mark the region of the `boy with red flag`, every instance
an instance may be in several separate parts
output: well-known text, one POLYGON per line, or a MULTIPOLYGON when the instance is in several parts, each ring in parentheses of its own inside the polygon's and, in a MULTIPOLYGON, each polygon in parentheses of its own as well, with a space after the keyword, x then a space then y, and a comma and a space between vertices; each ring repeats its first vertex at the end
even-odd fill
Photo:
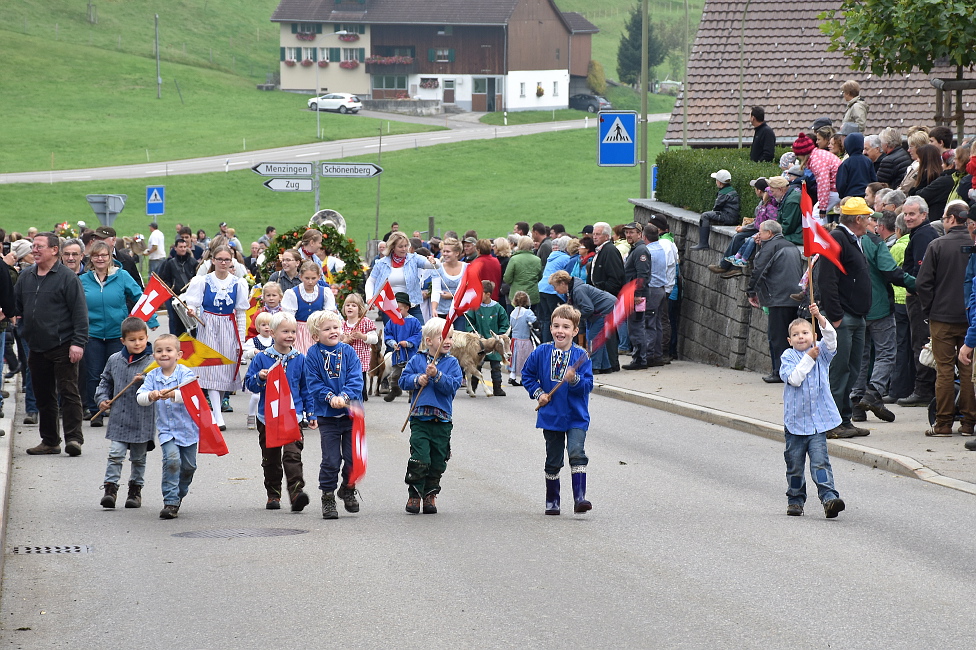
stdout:
POLYGON ((148 373, 137 393, 137 402, 142 406, 150 406, 155 403, 158 438, 163 457, 162 484, 164 507, 158 516, 162 519, 177 519, 182 500, 186 495, 195 471, 199 431, 183 402, 183 397, 180 386, 196 378, 193 371, 177 363, 182 355, 178 338, 170 334, 162 334, 154 343, 154 359, 159 366, 148 373))
POLYGON ((308 494, 302 490, 305 485, 301 455, 304 443, 299 421, 312 411, 313 402, 305 381, 305 357, 293 347, 297 334, 297 321, 288 313, 278 313, 273 316, 270 323, 274 344, 257 354, 250 363, 244 383, 246 390, 259 395, 257 419, 258 439, 261 448, 265 487, 268 499, 265 508, 271 510, 280 510, 283 477, 287 486, 292 512, 301 512, 310 502, 308 494))
POLYGON ((804 181, 800 199, 800 203, 802 219, 804 256, 810 258, 819 254, 832 262, 841 272, 846 273, 840 259, 842 252, 841 244, 835 239, 830 234, 813 216, 813 205, 812 200, 806 190, 806 181, 804 181))

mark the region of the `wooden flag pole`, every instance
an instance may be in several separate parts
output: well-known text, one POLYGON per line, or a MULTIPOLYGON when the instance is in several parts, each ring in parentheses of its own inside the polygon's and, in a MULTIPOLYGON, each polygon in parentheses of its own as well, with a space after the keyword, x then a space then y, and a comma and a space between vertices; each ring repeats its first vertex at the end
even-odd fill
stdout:
MULTIPOLYGON (((808 269, 807 269, 809 297, 810 305, 815 305, 814 294, 813 265, 813 256, 811 255, 808 259, 808 269)), ((816 332, 816 318, 811 314, 811 319, 812 333, 816 332)))
MULTIPOLYGON (((158 280, 167 290, 170 294, 172 298, 181 304, 186 309, 188 314, 190 314, 191 310, 163 280, 155 273, 151 273, 151 276, 158 280)), ((192 316, 200 325, 205 327, 204 323, 196 314, 193 310, 192 316)))
POLYGON ((108 403, 108 407, 101 409, 94 415, 89 419, 93 419, 100 416, 109 409, 114 402, 140 379, 143 377, 137 376, 127 385, 123 388, 114 396, 110 399, 108 403))
MULTIPOLYGON (((414 399, 410 406, 407 416, 400 430, 401 434, 404 431, 409 421, 409 418, 413 411, 419 399, 420 394, 426 386, 426 384, 421 386, 416 392, 414 399)), ((440 355, 441 346, 443 343, 443 339, 442 339, 434 356, 433 362, 436 366, 436 362, 440 355)), ((428 384, 431 379, 428 375, 428 384)))
MULTIPOLYGON (((590 357, 584 354, 573 364, 572 368, 575 374, 579 368, 590 357)), ((552 395, 566 382, 565 373, 563 378, 545 395, 551 399, 552 395)), ((534 411, 538 411, 541 407, 538 403, 534 411)))

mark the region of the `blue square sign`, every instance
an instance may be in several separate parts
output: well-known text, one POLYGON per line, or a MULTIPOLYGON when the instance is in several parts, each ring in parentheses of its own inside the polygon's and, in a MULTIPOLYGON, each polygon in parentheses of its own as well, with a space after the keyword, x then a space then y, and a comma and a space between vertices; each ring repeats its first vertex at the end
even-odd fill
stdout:
POLYGON ((637 113, 633 111, 605 111, 599 113, 598 146, 598 166, 634 166, 638 165, 637 146, 637 113))
POLYGON ((146 212, 147 216, 155 216, 164 215, 165 190, 165 186, 147 186, 146 191, 146 212))

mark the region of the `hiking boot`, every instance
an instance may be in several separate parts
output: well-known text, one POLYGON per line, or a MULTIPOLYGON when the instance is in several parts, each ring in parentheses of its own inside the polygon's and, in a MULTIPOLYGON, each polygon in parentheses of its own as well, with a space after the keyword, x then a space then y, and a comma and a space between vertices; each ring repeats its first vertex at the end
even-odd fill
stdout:
POLYGON ((280 498, 272 497, 267 499, 266 508, 268 510, 281 510, 280 498))
POLYGON ((799 504, 788 504, 787 511, 787 516, 803 516, 803 505, 799 504))
POLYGON ((82 444, 76 440, 72 440, 65 443, 65 452, 68 456, 75 457, 80 456, 82 452, 82 444))
POLYGON ((141 496, 142 486, 132 481, 128 482, 128 488, 127 497, 125 503, 125 508, 141 508, 141 496))
POLYGON ((235 412, 229 401, 229 397, 225 397, 221 400, 220 411, 223 413, 228 413, 235 412))
POLYGON ((436 499, 436 494, 427 494, 423 499, 422 512, 425 514, 437 514, 436 499))
POLYGON ((322 511, 323 519, 338 519, 339 516, 337 511, 335 493, 331 492, 324 492, 321 497, 322 511))
POLYGON ((60 445, 50 446, 42 442, 38 445, 32 448, 28 448, 25 452, 29 455, 45 455, 60 454, 61 450, 60 445))
POLYGON ((733 267, 732 269, 722 274, 720 278, 727 279, 731 279, 743 275, 743 270, 739 267, 733 267))
POLYGON ((845 510, 846 506, 843 500, 839 498, 835 498, 827 501, 823 504, 826 518, 836 518, 841 511, 845 510))
POLYGON ((959 431, 960 435, 965 436, 974 436, 974 424, 972 423, 963 422, 960 426, 959 431))
POLYGON ((856 433, 851 426, 850 430, 842 424, 826 432, 826 439, 843 439, 856 437, 856 433))
POLYGON ((291 497, 291 512, 301 512, 310 502, 310 498, 307 493, 303 491, 300 491, 291 497))
POLYGON ((796 293, 790 294, 790 298, 795 301, 798 302, 802 302, 804 299, 805 293, 803 292, 800 292, 796 293))
POLYGON ((90 421, 90 426, 97 428, 104 426, 103 417, 104 419, 104 413, 98 413, 93 416, 90 421))
POLYGON ((178 517, 179 507, 178 505, 164 505, 163 509, 159 512, 159 518, 166 520, 175 519, 178 517))
POLYGON ((896 400, 897 405, 904 407, 927 407, 933 398, 921 396, 913 392, 910 396, 896 400))
POLYGON ((507 395, 499 383, 493 386, 492 395, 498 397, 503 397, 507 395))
POLYGON ((408 498, 407 503, 405 507, 405 511, 410 514, 419 514, 421 509, 421 499, 418 497, 414 497, 412 496, 408 498))
POLYGON ((886 395, 882 398, 882 402, 885 404, 889 404, 896 403, 899 398, 893 396, 887 395, 886 395))
POLYGON ((859 405, 861 409, 868 409, 878 418, 886 422, 893 422, 895 419, 895 414, 886 407, 883 401, 869 402, 864 399, 863 398, 859 405))
POLYGON ((847 423, 840 425, 846 429, 844 430, 852 431, 853 435, 850 437, 864 437, 870 435, 870 430, 854 426, 852 423, 847 423))
POLYGON ((37 412, 28 412, 25 417, 23 423, 27 425, 34 425, 38 424, 39 416, 37 412))
POLYGON ((104 508, 109 509, 114 509, 116 506, 117 495, 119 487, 117 483, 106 482, 103 486, 104 494, 99 504, 104 508))
POLYGON ((866 410, 859 405, 855 405, 857 406, 853 406, 852 411, 851 422, 865 422, 867 419, 866 410))
POLYGON ((707 266, 708 270, 715 274, 723 274, 728 270, 717 264, 712 264, 707 266))
POLYGON ((248 430, 252 430, 256 429, 256 416, 252 415, 247 415, 247 421, 246 426, 248 430))
POLYGON ((360 505, 356 497, 356 489, 347 486, 343 486, 337 491, 336 496, 342 500, 346 511, 352 513, 358 513, 360 509, 360 505))

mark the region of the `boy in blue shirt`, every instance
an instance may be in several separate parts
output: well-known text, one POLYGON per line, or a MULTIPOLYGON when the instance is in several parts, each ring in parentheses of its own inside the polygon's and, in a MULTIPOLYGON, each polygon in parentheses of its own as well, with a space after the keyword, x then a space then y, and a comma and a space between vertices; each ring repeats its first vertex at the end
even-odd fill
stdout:
POLYGON ((268 372, 279 361, 284 367, 296 413, 296 425, 305 418, 305 413, 312 410, 312 400, 307 390, 304 374, 305 357, 293 347, 297 336, 297 322, 293 316, 283 311, 270 316, 270 326, 274 343, 260 352, 251 360, 244 382, 245 389, 258 396, 257 421, 258 438, 262 453, 262 465, 264 473, 264 482, 268 498, 266 509, 273 510, 280 509, 282 478, 285 477, 291 505, 291 512, 301 512, 311 500, 303 489, 305 485, 301 455, 304 444, 304 438, 281 447, 267 448, 266 443, 265 395, 268 372))
POLYGON ((836 332, 815 304, 810 306, 810 312, 819 322, 823 338, 818 345, 810 321, 795 319, 789 326, 789 339, 791 347, 783 352, 781 358, 780 376, 784 383, 784 423, 786 447, 784 455, 787 467, 788 497, 787 516, 801 516, 806 498, 804 462, 809 455, 810 474, 817 485, 819 495, 827 518, 835 518, 846 506, 834 487, 832 471, 827 449, 826 432, 838 426, 841 418, 830 390, 829 367, 837 348, 836 332))
POLYGON ((450 438, 453 426, 452 419, 453 399, 463 380, 463 375, 457 359, 450 355, 453 329, 449 329, 447 336, 442 338, 445 320, 436 316, 425 323, 422 330, 423 341, 420 354, 416 354, 408 361, 399 381, 401 388, 413 392, 421 389, 410 414, 410 444, 411 456, 408 462, 405 480, 408 487, 408 499, 405 509, 407 513, 418 514, 421 510, 421 500, 424 515, 437 513, 436 497, 441 490, 440 482, 450 456, 450 438), (435 361, 435 354, 439 349, 439 355, 435 361))
POLYGON ((163 334, 157 338, 154 347, 154 358, 159 367, 148 373, 137 393, 137 402, 143 406, 149 406, 155 401, 157 431, 163 458, 162 487, 164 506, 159 515, 160 519, 177 519, 182 500, 187 494, 195 472, 199 432, 182 401, 182 394, 178 387, 196 378, 192 370, 177 363, 182 356, 179 339, 171 334, 163 334))
POLYGON ((538 401, 537 427, 543 430, 546 446, 545 478, 546 482, 545 515, 560 515, 560 484, 559 473, 563 465, 564 452, 568 452, 576 513, 585 513, 593 507, 585 497, 587 458, 584 447, 589 422, 588 399, 593 386, 592 366, 585 350, 573 342, 579 332, 580 312, 569 305, 561 305, 552 312, 550 327, 553 340, 538 347, 530 354, 522 370, 522 382, 530 396, 538 401), (576 371, 572 368, 581 358, 585 359, 576 371), (553 389, 561 382, 566 383, 553 393, 553 389))
POLYGON ((359 399, 363 391, 363 377, 361 361, 353 347, 341 341, 343 317, 333 311, 316 311, 307 320, 310 336, 317 341, 307 350, 304 369, 306 388, 312 399, 309 427, 319 427, 322 453, 319 477, 319 486, 322 493, 322 514, 324 519, 337 519, 336 495, 342 499, 347 512, 356 513, 360 508, 354 489, 347 484, 352 468, 352 420, 347 409, 354 399, 359 399), (340 465, 343 482, 337 494, 340 465))
POLYGON ((421 332, 422 326, 419 320, 408 313, 410 306, 410 296, 405 292, 396 292, 395 299, 400 313, 404 320, 404 325, 399 325, 391 320, 387 321, 384 327, 384 340, 387 351, 392 351, 390 386, 390 392, 384 397, 384 401, 391 402, 402 393, 399 383, 399 379, 408 361, 416 354, 421 341, 421 332))

